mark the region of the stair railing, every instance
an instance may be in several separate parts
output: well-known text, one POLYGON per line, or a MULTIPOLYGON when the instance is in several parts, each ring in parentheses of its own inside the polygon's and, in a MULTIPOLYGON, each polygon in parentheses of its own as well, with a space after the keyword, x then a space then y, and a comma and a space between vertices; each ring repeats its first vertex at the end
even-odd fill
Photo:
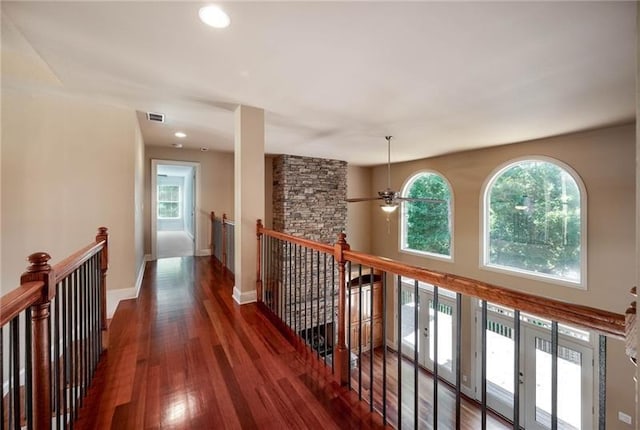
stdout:
POLYGON ((212 238, 211 237, 212 248, 212 255, 219 261, 220 261, 225 270, 232 274, 235 272, 234 257, 234 235, 235 223, 227 218, 226 213, 223 213, 222 218, 216 218, 215 214, 212 210, 211 215, 212 228, 211 226, 212 238))
MULTIPOLYGON (((477 304, 480 344, 478 354, 480 381, 479 421, 476 428, 487 428, 487 420, 497 417, 489 408, 487 393, 487 333, 501 333, 510 337, 514 344, 514 352, 507 362, 513 365, 512 413, 507 419, 515 430, 524 425, 520 412, 521 357, 520 352, 522 325, 533 322, 550 337, 539 346, 551 355, 550 410, 547 417, 552 430, 563 424, 558 415, 558 363, 568 352, 558 341, 573 327, 593 333, 597 336, 599 379, 595 384, 598 413, 592 428, 604 429, 606 408, 606 348, 608 339, 625 339, 625 315, 534 295, 451 274, 438 272, 351 250, 343 233, 334 245, 324 244, 266 229, 258 219, 257 228, 258 251, 257 280, 257 297, 259 306, 276 326, 296 345, 326 364, 338 382, 356 391, 360 399, 368 402, 371 411, 379 411, 385 423, 402 429, 406 425, 416 428, 430 425, 434 428, 453 426, 458 429, 463 422, 469 423, 468 408, 462 408, 462 401, 472 401, 462 394, 461 350, 462 346, 462 300, 477 304), (439 373, 446 369, 437 364, 428 372, 433 383, 425 400, 422 396, 426 388, 419 380, 426 369, 418 361, 418 349, 423 331, 431 330, 434 363, 438 363, 438 323, 446 316, 451 326, 456 359, 450 366, 451 377, 447 380, 439 373), (453 392, 455 405, 439 408, 443 389, 453 392), (429 303, 419 303, 418 299, 426 285, 431 289, 429 303), (419 306, 427 306, 428 321, 420 320, 419 306), (409 353, 403 351, 403 338, 415 346, 409 353), (496 312, 509 324, 502 326, 494 321, 496 312), (387 325, 394 327, 395 333, 388 331, 387 325), (411 374, 409 383, 403 377, 411 374), (395 344, 388 343, 395 336, 395 344)), ((627 313, 627 319, 636 316, 634 310, 627 313)))
POLYGON ((107 343, 106 296, 106 278, 108 266, 108 228, 100 227, 94 241, 52 267, 49 264, 50 256, 42 251, 28 256, 29 266, 21 278, 20 286, 0 298, 0 372, 3 390, 0 405, 0 429, 63 429, 72 428, 89 386, 94 372, 107 343), (3 349, 8 344, 8 355, 3 349))

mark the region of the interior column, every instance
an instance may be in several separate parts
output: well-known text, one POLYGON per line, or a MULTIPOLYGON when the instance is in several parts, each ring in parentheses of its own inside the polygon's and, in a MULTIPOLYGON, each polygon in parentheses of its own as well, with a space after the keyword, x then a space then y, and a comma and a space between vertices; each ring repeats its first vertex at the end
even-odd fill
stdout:
POLYGON ((257 263, 256 238, 256 219, 264 219, 265 198, 264 122, 264 113, 263 109, 240 105, 236 108, 235 113, 234 196, 235 237, 234 241, 235 285, 233 291, 233 298, 240 304, 248 303, 256 301, 256 267, 257 263))

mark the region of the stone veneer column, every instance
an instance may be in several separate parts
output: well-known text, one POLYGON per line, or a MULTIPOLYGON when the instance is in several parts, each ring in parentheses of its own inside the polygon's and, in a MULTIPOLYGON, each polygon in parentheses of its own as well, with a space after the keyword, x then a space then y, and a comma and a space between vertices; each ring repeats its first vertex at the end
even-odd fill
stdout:
POLYGON ((234 183, 235 199, 234 206, 235 228, 234 249, 235 277, 235 285, 233 291, 233 297, 240 304, 248 303, 256 301, 256 269, 257 261, 255 227, 257 219, 264 219, 264 211, 265 203, 264 192, 265 188, 264 183, 264 111, 257 108, 239 105, 235 111, 235 126, 234 183))
MULTIPOLYGON (((273 226, 275 230, 323 243, 334 244, 339 234, 345 231, 347 211, 346 202, 346 185, 347 163, 343 161, 287 155, 282 155, 273 160, 273 226)), ((324 260, 319 260, 313 253, 290 256, 287 248, 273 250, 274 256, 282 262, 278 266, 284 280, 287 275, 292 256, 309 271, 305 276, 297 277, 293 287, 293 301, 285 311, 284 321, 295 321, 294 325, 301 335, 304 330, 312 328, 312 321, 333 321, 335 317, 324 304, 325 297, 329 304, 336 303, 337 285, 332 285, 338 275, 324 272, 324 260), (310 297, 314 297, 314 306, 309 305, 310 297), (318 294, 322 297, 319 301, 318 294)))

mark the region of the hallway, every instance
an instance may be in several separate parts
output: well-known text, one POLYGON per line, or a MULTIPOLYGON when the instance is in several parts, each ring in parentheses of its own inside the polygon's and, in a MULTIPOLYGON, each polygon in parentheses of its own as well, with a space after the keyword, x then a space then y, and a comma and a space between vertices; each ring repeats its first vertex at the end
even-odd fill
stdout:
POLYGON ((194 240, 188 235, 186 231, 157 231, 157 258, 182 257, 194 255, 194 240))
POLYGON ((234 302, 231 295, 233 282, 223 276, 221 268, 211 257, 185 257, 164 259, 148 263, 139 299, 121 302, 111 322, 109 347, 99 367, 76 429, 144 429, 163 428, 186 429, 260 428, 264 429, 343 428, 382 428, 380 417, 369 413, 353 394, 329 381, 328 375, 321 366, 311 366, 316 360, 297 352, 253 304, 241 307, 234 302))

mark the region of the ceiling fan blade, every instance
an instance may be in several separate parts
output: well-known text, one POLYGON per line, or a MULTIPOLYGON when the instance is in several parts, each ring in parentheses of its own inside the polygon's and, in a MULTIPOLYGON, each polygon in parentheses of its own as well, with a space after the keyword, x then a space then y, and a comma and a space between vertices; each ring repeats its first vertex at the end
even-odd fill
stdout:
POLYGON ((355 202, 370 201, 383 199, 380 197, 365 197, 363 198, 349 198, 345 200, 348 202, 355 202))
POLYGON ((415 202, 436 203, 446 203, 446 200, 437 199, 421 198, 420 198, 419 198, 397 197, 396 200, 402 201, 415 202))

